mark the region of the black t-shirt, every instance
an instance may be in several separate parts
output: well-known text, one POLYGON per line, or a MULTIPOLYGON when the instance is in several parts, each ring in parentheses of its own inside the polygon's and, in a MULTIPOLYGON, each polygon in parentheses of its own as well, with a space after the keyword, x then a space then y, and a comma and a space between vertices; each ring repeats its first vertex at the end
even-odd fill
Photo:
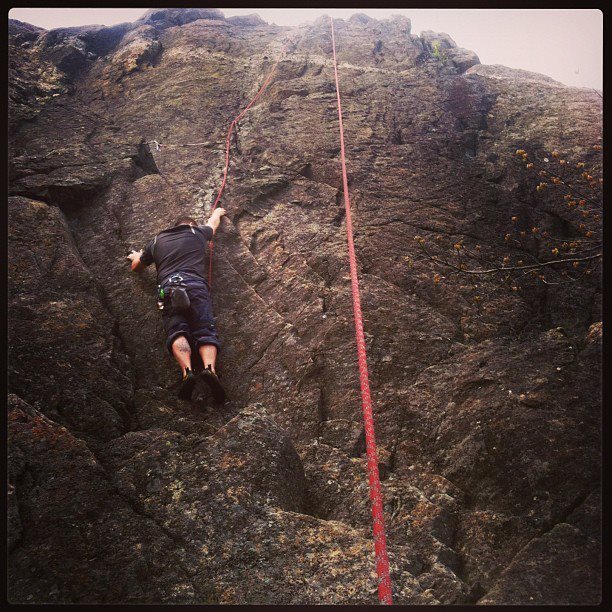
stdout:
POLYGON ((208 243, 213 238, 213 229, 209 226, 199 226, 182 225, 160 232, 145 248, 140 259, 141 263, 146 266, 155 263, 157 272, 157 282, 161 285, 172 274, 178 272, 188 273, 206 280, 207 272, 206 266, 207 258, 206 254, 208 243))

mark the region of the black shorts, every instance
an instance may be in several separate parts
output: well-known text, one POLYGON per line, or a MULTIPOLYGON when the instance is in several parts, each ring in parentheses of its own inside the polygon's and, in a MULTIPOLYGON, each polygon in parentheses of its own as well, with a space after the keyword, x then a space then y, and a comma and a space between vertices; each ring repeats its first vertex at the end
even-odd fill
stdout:
POLYGON ((189 312, 179 312, 172 308, 168 300, 165 301, 162 317, 164 329, 167 335, 166 347, 172 355, 172 343, 180 336, 185 336, 193 348, 208 344, 216 346, 219 351, 221 347, 218 337, 213 316, 212 301, 207 282, 198 280, 185 280, 181 283, 186 287, 190 302, 189 312))

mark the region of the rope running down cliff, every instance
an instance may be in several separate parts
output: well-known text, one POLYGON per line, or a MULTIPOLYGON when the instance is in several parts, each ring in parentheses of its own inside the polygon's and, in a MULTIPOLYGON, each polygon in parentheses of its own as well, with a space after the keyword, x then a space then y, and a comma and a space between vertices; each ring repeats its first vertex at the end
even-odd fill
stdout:
POLYGON ((346 215, 346 230, 347 236, 356 338, 366 444, 367 459, 376 561, 376 569, 378 576, 378 593, 380 604, 392 605, 392 593, 386 544, 382 497, 378 467, 377 451, 375 440, 372 405, 369 382, 365 341, 355 252, 354 247, 350 200, 346 167, 344 137, 340 94, 339 87, 333 19, 330 17, 333 56, 340 136, 340 146, 343 183, 343 191, 346 215))
MULTIPOLYGON (((230 159, 230 155, 231 139, 232 133, 238 122, 258 99, 268 86, 276 70, 278 65, 286 53, 289 42, 282 47, 281 53, 261 87, 254 97, 244 109, 234 118, 229 127, 226 138, 226 146, 225 163, 222 182, 215 200, 210 211, 214 211, 221 198, 227 181, 230 159)), ((209 286, 212 290, 212 275, 213 253, 213 242, 212 239, 209 243, 209 286)))

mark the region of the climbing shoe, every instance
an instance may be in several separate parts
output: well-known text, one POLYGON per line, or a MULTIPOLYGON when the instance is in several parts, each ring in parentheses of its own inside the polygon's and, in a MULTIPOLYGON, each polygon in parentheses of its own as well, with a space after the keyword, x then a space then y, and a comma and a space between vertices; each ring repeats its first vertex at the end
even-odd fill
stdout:
POLYGON ((185 373, 183 376, 178 394, 179 398, 186 401, 190 400, 196 381, 196 377, 191 369, 187 368, 185 373))
POLYGON ((204 380, 209 387, 212 393, 215 402, 220 403, 224 403, 226 399, 226 395, 218 375, 213 372, 209 365, 208 367, 203 370, 201 374, 202 379, 204 380))

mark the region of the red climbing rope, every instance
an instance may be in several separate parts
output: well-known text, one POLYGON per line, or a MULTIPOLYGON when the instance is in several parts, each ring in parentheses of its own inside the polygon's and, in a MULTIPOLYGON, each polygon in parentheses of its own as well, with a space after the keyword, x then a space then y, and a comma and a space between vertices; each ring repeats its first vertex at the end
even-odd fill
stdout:
MULTIPOLYGON (((226 138, 226 146, 225 165, 223 175, 222 183, 219 190, 211 210, 214 211, 222 196, 227 180, 230 158, 231 137, 232 133, 238 122, 246 113, 266 89, 277 67, 285 53, 287 46, 285 45, 281 51, 280 55, 266 79, 255 96, 245 108, 234 118, 229 127, 226 138)), ((213 250, 213 242, 212 239, 209 243, 209 286, 212 286, 212 272, 213 250)))
POLYGON ((378 589, 379 600, 381 604, 392 605, 392 594, 386 543, 382 496, 380 484, 369 381, 365 340, 364 336, 362 314, 353 237, 350 200, 346 167, 344 137, 340 94, 339 89, 337 64, 333 20, 330 16, 335 79, 340 133, 341 162, 343 179, 343 188, 346 216, 346 228, 348 245, 357 349, 365 433, 373 527, 377 573, 379 582, 378 589))

